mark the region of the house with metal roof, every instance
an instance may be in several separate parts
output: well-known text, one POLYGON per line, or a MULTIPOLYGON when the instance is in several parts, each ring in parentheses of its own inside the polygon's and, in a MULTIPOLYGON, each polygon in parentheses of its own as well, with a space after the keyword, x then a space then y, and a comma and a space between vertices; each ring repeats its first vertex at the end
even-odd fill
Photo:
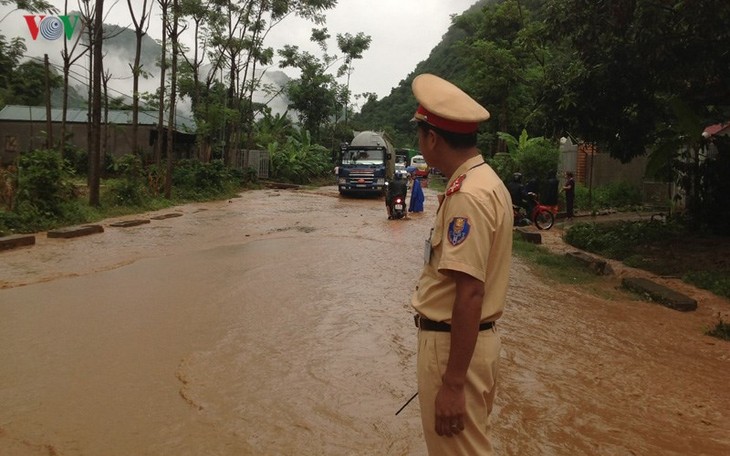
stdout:
MULTIPOLYGON (((8 164, 15 161, 20 152, 45 147, 48 126, 45 106, 29 106, 7 105, 0 112, 0 164, 8 164)), ((102 155, 118 157, 132 152, 133 137, 132 118, 132 110, 109 110, 107 115, 102 113, 103 132, 102 141, 102 155)), ((88 150, 89 122, 87 109, 71 109, 66 110, 66 126, 67 142, 81 150, 88 150)), ((175 115, 174 152, 177 159, 194 157, 195 134, 196 127, 193 119, 182 115, 175 115)), ((139 111, 137 145, 144 157, 153 157, 157 136, 158 113, 154 111, 139 111)), ((53 108, 51 112, 51 125, 54 141, 58 142, 61 134, 62 109, 53 108)), ((162 151, 166 150, 167 132, 162 137, 162 151)), ((165 131, 168 123, 166 114, 164 123, 165 131)))

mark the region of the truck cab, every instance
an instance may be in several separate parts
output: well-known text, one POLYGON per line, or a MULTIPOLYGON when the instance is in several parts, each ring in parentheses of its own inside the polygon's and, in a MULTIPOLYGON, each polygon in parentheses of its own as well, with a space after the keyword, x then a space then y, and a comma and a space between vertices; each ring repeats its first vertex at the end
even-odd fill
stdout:
POLYGON ((389 141, 380 133, 365 131, 356 135, 350 144, 344 144, 341 148, 338 169, 338 187, 340 195, 355 194, 365 194, 382 195, 385 189, 385 183, 393 177, 395 170, 395 152, 389 141))

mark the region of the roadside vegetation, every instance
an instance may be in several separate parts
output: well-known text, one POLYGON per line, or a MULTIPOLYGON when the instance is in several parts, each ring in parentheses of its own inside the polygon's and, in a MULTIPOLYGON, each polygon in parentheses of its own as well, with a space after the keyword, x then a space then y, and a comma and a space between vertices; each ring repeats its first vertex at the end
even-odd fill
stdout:
POLYGON ((571 258, 566 256, 561 256, 551 252, 546 248, 523 240, 516 235, 513 239, 513 253, 526 260, 535 267, 535 273, 542 279, 553 282, 576 285, 585 285, 596 283, 600 278, 595 274, 589 271, 579 263, 571 258))
MULTIPOLYGON (((669 220, 627 221, 611 223, 579 223, 569 228, 564 235, 565 241, 577 248, 619 261, 628 266, 646 270, 659 275, 677 277, 689 284, 709 291, 721 297, 730 298, 730 250, 726 239, 706 232, 698 232, 685 222, 678 218, 669 220)), ((705 333, 715 337, 730 340, 730 325, 720 317, 718 323, 705 333)))
POLYGON ((62 159, 58 152, 51 150, 36 150, 21 155, 16 167, 5 170, 0 179, 0 183, 7 193, 3 195, 4 210, 0 210, 0 236, 49 230, 54 228, 91 222, 110 217, 159 209, 186 202, 227 198, 234 195, 243 188, 257 186, 255 175, 252 171, 241 172, 225 166, 219 161, 204 163, 193 160, 177 162, 173 174, 173 196, 168 199, 163 196, 164 166, 143 166, 139 158, 131 155, 126 155, 115 161, 109 160, 106 177, 102 179, 100 204, 96 206, 90 205, 87 200, 88 189, 84 175, 79 175, 70 160, 62 159))

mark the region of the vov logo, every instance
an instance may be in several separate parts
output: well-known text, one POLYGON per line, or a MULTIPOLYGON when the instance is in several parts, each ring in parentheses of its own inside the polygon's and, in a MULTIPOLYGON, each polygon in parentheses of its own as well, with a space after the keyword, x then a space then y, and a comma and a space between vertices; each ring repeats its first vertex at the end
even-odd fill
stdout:
POLYGON ((25 15, 24 17, 28 26, 33 41, 37 40, 39 33, 45 40, 57 40, 65 33, 66 39, 70 41, 81 16, 76 15, 70 16, 66 15, 60 16, 30 15, 25 15))

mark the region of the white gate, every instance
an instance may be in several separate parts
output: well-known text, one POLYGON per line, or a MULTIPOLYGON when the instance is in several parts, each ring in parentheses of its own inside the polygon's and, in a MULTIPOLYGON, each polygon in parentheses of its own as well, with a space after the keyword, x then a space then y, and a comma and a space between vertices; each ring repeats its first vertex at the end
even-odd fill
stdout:
POLYGON ((256 173, 259 178, 269 178, 270 159, 268 151, 262 150, 239 150, 234 153, 235 155, 233 163, 236 168, 240 170, 247 168, 252 168, 256 173))

